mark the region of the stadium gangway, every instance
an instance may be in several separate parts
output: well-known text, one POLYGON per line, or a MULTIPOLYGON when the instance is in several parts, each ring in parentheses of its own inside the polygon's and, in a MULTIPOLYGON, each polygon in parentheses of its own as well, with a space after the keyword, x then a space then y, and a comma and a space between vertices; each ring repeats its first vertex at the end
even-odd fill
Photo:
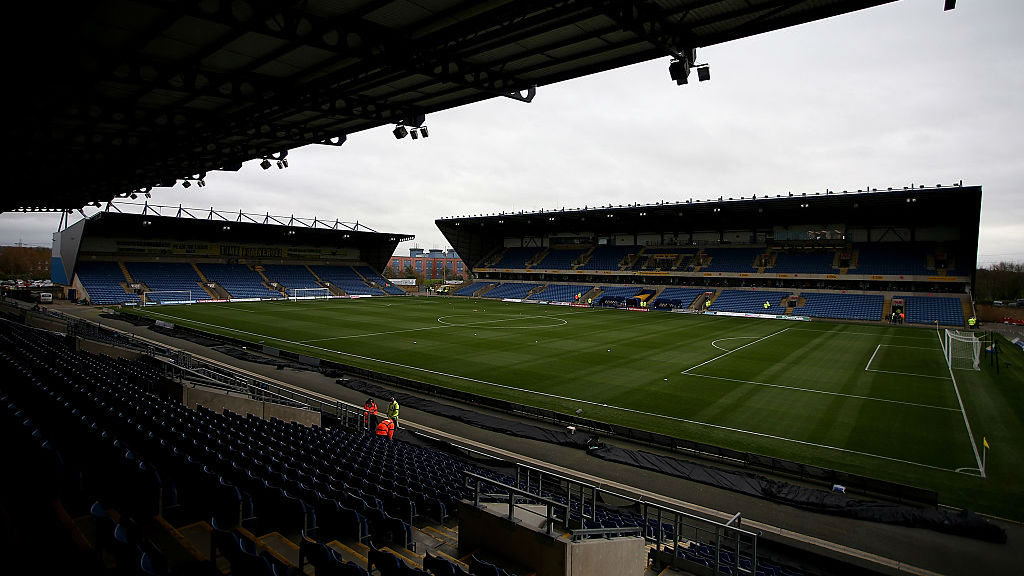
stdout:
MULTIPOLYGON (((723 544, 732 549, 733 561, 730 565, 734 574, 755 574, 757 565, 757 533, 741 528, 741 514, 737 513, 725 522, 708 519, 686 512, 675 510, 669 507, 617 493, 580 480, 519 463, 517 467, 516 476, 517 486, 524 478, 528 489, 532 478, 537 477, 537 493, 543 493, 546 477, 548 486, 566 494, 566 508, 572 510, 573 495, 577 493, 580 506, 581 525, 585 518, 596 521, 596 507, 602 493, 627 501, 632 501, 640 504, 644 521, 655 520, 657 529, 652 536, 643 531, 646 540, 655 545, 659 553, 667 542, 672 542, 673 567, 677 558, 681 534, 688 535, 687 541, 714 545, 714 569, 717 574, 722 557, 723 544), (741 567, 739 561, 744 550, 751 563, 751 569, 741 567), (670 538, 665 535, 662 523, 670 523, 673 527, 670 538), (590 515, 585 511, 589 495, 590 515)), ((577 532, 582 535, 620 534, 630 532, 629 528, 581 528, 570 529, 575 540, 577 532)))
POLYGON ((545 505, 546 530, 549 535, 553 533, 553 529, 556 523, 560 521, 564 529, 569 529, 569 509, 567 505, 532 494, 527 491, 514 486, 503 484, 491 478, 468 471, 463 471, 464 488, 473 490, 473 503, 475 507, 481 507, 481 489, 484 484, 490 485, 499 489, 500 493, 488 493, 486 497, 507 499, 508 507, 508 519, 514 522, 516 508, 528 513, 542 516, 539 512, 517 505, 521 503, 535 503, 545 505), (470 479, 476 479, 475 485, 470 486, 470 479), (563 516, 556 515, 557 511, 563 511, 563 516))
POLYGON ((585 483, 576 479, 554 473, 520 463, 516 470, 516 479, 517 485, 521 485, 524 479, 528 489, 531 481, 535 476, 537 480, 537 493, 542 495, 545 488, 544 480, 548 477, 548 484, 554 483, 558 492, 564 492, 567 500, 566 504, 572 511, 574 493, 579 495, 577 499, 579 503, 581 528, 583 528, 585 519, 596 520, 596 503, 599 491, 597 486, 585 483), (588 504, 587 495, 589 494, 590 515, 588 517, 585 511, 588 504))

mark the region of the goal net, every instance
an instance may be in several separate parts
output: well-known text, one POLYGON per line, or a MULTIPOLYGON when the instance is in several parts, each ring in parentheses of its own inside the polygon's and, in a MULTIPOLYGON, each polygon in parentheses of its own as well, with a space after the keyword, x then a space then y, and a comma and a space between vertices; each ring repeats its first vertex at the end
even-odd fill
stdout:
POLYGON ((194 303, 192 291, 188 290, 172 291, 151 291, 142 293, 142 306, 166 304, 171 304, 194 303))
POLYGON ((331 297, 331 291, 327 288, 322 287, 318 288, 291 288, 286 290, 286 293, 290 300, 323 299, 327 299, 331 297))
POLYGON ((944 351, 948 366, 952 369, 980 370, 980 364, 981 340, 972 332, 963 332, 945 329, 944 351))

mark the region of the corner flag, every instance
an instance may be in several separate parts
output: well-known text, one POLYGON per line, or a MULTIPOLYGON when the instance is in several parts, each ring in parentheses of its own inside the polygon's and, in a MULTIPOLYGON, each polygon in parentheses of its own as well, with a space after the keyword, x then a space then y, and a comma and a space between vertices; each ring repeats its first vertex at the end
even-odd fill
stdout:
POLYGON ((983 437, 983 445, 986 449, 990 449, 990 446, 988 442, 986 437, 983 437))

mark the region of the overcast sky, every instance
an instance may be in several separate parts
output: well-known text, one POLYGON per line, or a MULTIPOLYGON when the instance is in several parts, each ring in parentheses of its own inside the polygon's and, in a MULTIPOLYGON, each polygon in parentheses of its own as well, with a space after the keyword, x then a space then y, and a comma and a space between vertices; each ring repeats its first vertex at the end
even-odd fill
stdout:
MULTIPOLYGON (((351 135, 343 147, 310 146, 289 152, 290 168, 265 170, 248 161, 238 173, 209 173, 206 188, 154 188, 152 203, 328 219, 362 223, 378 231, 414 234, 417 240, 399 245, 400 255, 411 247, 448 248, 433 220, 440 217, 510 211, 804 192, 962 183, 983 186, 979 261, 983 265, 1003 260, 1024 261, 1024 203, 1017 187, 1024 183, 1024 73, 1024 3, 1020 0, 961 0, 954 11, 942 12, 943 0, 901 0, 895 3, 698 50, 697 61, 710 63, 712 81, 678 86, 668 77, 668 57, 538 89, 531 104, 500 98, 427 116, 430 138, 395 140, 388 126, 351 135)), ((0 213, 0 244, 49 245, 59 219, 57 214, 0 213)))

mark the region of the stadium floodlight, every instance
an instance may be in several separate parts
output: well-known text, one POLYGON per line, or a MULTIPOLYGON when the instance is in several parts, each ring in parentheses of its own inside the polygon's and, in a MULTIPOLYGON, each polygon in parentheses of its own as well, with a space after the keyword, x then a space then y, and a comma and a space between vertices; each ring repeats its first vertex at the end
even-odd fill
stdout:
POLYGON ((421 134, 423 138, 427 138, 429 135, 428 130, 426 126, 421 126, 420 129, 420 134, 421 134))
POLYGON ((415 128, 414 128, 410 130, 410 135, 413 140, 415 140, 419 138, 419 131, 415 128))
POLYGON ((188 180, 183 180, 182 183, 182 187, 187 189, 188 188, 191 186, 191 182, 188 180))
POLYGON ((944 7, 944 11, 947 11, 955 9, 956 1, 957 0, 945 0, 944 7))
POLYGON ((674 60, 670 62, 669 69, 670 77, 679 85, 688 83, 688 78, 690 71, 690 64, 686 58, 679 60, 674 60))
POLYGON ((702 82, 710 80, 710 69, 708 65, 704 65, 697 68, 698 80, 702 82))
POLYGON ((261 168, 265 170, 269 169, 271 167, 271 163, 268 159, 264 158, 262 162, 260 164, 261 168))
POLYGON ((408 131, 406 127, 402 125, 396 125, 395 130, 394 128, 393 133, 396 139, 401 139, 408 135, 408 131))
POLYGON ((134 200, 138 198, 137 197, 136 193, 132 192, 130 195, 130 198, 134 200))

